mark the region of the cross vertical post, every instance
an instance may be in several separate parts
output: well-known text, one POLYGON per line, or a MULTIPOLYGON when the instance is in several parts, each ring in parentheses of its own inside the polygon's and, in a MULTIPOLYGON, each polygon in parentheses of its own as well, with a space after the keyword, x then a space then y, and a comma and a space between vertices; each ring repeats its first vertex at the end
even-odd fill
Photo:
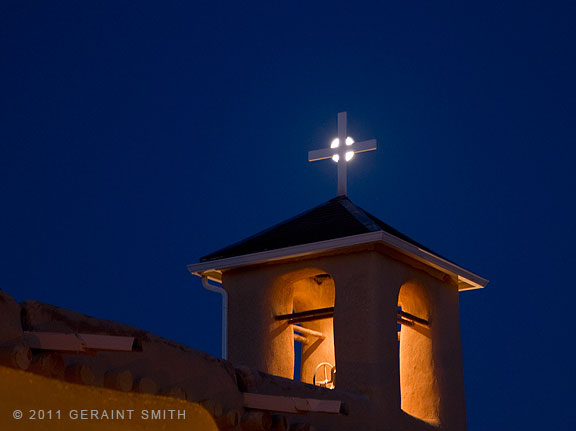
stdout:
POLYGON ((347 164, 345 160, 345 154, 346 146, 345 142, 347 137, 347 112, 338 113, 338 138, 340 143, 339 147, 338 178, 338 196, 345 196, 347 193, 347 164))

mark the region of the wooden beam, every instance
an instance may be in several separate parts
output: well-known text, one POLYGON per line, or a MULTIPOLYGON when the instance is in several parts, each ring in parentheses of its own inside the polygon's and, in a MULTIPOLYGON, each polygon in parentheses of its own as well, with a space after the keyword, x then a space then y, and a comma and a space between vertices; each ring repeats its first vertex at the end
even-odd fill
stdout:
POLYGON ((300 414, 306 414, 310 412, 339 414, 343 403, 339 400, 327 400, 281 396, 250 393, 243 393, 244 407, 252 409, 264 410, 300 414))
POLYGON ((397 323, 402 325, 409 326, 414 326, 414 322, 398 317, 397 319, 397 323))
MULTIPOLYGON (((282 321, 286 320, 290 324, 303 323, 303 322, 320 320, 324 319, 333 318, 335 307, 328 307, 319 309, 309 310, 302 312, 280 315, 275 316, 275 320, 282 321)), ((401 310, 398 310, 397 315, 397 323, 409 326, 413 326, 415 323, 429 328, 429 322, 426 320, 401 310)))
POLYGON ((304 336, 302 336, 298 334, 294 334, 294 340, 301 343, 305 345, 307 345, 309 344, 309 340, 304 336))
POLYGON ((425 326, 429 326, 429 322, 426 320, 401 310, 398 310, 398 313, 399 317, 402 317, 425 326))
POLYGON ((99 351, 122 352, 131 352, 141 350, 138 346, 138 341, 135 337, 92 334, 76 333, 42 332, 28 331, 24 331, 24 339, 31 349, 50 350, 63 352, 86 353, 99 351))
POLYGON ((310 321, 314 321, 333 318, 333 313, 327 313, 325 314, 321 314, 312 316, 295 318, 287 321, 290 324, 302 323, 310 321))
POLYGON ((293 330, 296 332, 300 332, 304 334, 313 336, 317 337, 321 339, 325 339, 326 338, 324 334, 318 331, 315 331, 301 326, 293 325, 293 330))
POLYGON ((321 308, 323 309, 307 310, 307 311, 275 316, 275 320, 283 321, 284 320, 288 321, 289 324, 293 324, 305 322, 325 319, 333 317, 334 307, 321 308))
POLYGON ((291 320, 296 318, 305 317, 310 317, 315 316, 321 314, 329 314, 334 312, 334 307, 323 308, 319 309, 309 310, 302 312, 280 315, 275 316, 275 320, 291 320))

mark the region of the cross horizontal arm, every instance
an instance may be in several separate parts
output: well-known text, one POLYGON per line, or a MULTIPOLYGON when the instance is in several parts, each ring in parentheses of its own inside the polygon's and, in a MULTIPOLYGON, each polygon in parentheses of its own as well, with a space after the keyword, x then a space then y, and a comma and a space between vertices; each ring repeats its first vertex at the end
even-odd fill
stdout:
POLYGON ((375 150, 377 149, 376 140, 374 139, 370 139, 372 140, 368 140, 354 143, 352 146, 352 148, 356 154, 357 153, 368 151, 375 150))
POLYGON ((309 152, 309 162, 321 160, 331 158, 334 154, 334 149, 330 148, 326 148, 324 149, 314 150, 309 152))

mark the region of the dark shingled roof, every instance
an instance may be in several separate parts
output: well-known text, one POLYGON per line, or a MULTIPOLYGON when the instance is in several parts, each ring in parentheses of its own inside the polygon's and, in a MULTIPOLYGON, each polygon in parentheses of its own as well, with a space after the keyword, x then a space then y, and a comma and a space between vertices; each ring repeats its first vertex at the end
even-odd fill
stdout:
POLYGON ((202 257, 201 262, 216 260, 311 243, 362 234, 372 232, 383 231, 395 236, 433 254, 438 255, 426 247, 413 240, 354 204, 345 196, 339 196, 327 202, 243 240, 202 257))

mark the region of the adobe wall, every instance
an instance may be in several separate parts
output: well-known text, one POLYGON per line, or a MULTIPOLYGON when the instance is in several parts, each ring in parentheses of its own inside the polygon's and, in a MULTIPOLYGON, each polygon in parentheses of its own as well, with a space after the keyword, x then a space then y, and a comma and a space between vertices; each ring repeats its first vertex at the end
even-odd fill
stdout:
MULTIPOLYGON (((8 372, 10 389, 0 394, 0 408, 3 417, 11 415, 9 407, 14 404, 7 394, 14 393, 14 399, 23 401, 22 407, 67 408, 75 395, 83 397, 79 408, 132 408, 139 395, 162 395, 200 404, 210 413, 220 431, 330 431, 371 429, 366 416, 360 413, 369 411, 371 405, 366 397, 337 390, 333 391, 259 372, 248 367, 236 367, 230 363, 138 329, 120 323, 99 319, 36 301, 27 301, 20 304, 0 289, 0 372, 7 366, 18 369, 8 372), (13 363, 2 353, 22 343, 23 331, 86 333, 135 337, 141 342, 142 352, 100 352, 95 355, 34 351, 27 362, 13 363), (340 414, 309 413, 291 414, 244 408, 243 392, 304 398, 339 400, 345 402, 345 410, 340 414), (130 374, 129 386, 112 390, 119 395, 112 395, 105 377, 109 372, 130 374), (147 381, 146 385, 138 387, 137 382, 147 381), (70 370, 82 371, 71 375, 70 370), (50 388, 50 394, 46 394, 46 388, 50 388), (78 386, 93 388, 85 390, 78 386)), ((154 399, 143 397, 148 406, 158 405, 154 399)))
MULTIPOLYGON (((271 422, 258 427, 240 423, 249 419, 254 412, 244 408, 242 393, 246 392, 293 397, 342 400, 346 408, 339 414, 281 414, 293 424, 303 424, 297 429, 336 430, 369 430, 396 429, 420 431, 436 429, 449 430, 465 430, 465 410, 458 312, 458 290, 455 282, 435 272, 374 249, 346 253, 224 272, 223 285, 229 294, 229 363, 133 327, 88 316, 35 301, 19 304, 0 290, 0 348, 17 344, 24 331, 83 332, 97 334, 133 336, 141 340, 142 352, 105 352, 89 355, 34 352, 28 369, 53 379, 73 381, 98 387, 105 386, 107 374, 129 372, 131 380, 129 391, 145 390, 191 401, 203 401, 212 411, 220 430, 269 430, 271 422), (295 286, 303 280, 326 273, 332 277, 335 291, 334 336, 334 352, 337 371, 336 389, 331 390, 293 381, 294 354, 292 330, 284 323, 274 320, 274 315, 292 313, 295 286), (409 344, 406 357, 417 357, 419 362, 400 364, 396 317, 399 298, 405 311, 423 315, 431 323, 428 331, 402 327, 401 343, 409 344), (84 366, 81 377, 67 372, 84 366), (137 382, 147 382, 137 390, 137 382), (422 296, 410 291, 424 291, 422 296)), ((332 301, 330 294, 326 294, 323 301, 332 301)))
POLYGON ((12 431, 28 431, 32 430, 53 431, 125 431, 129 430, 150 431, 165 429, 172 431, 217 431, 218 429, 212 417, 201 405, 167 397, 144 394, 122 392, 95 386, 80 385, 6 367, 0 365, 0 429, 12 431), (108 415, 120 414, 119 419, 108 420, 103 416, 98 420, 84 420, 92 410, 104 412, 108 415), (151 420, 152 412, 173 411, 173 417, 151 420), (14 412, 22 412, 22 418, 14 417, 14 412))
MULTIPOLYGON (((0 291, 0 366, 10 366, 59 381, 99 388, 111 388, 123 392, 139 392, 154 395, 162 395, 178 399, 201 403, 214 415, 220 430, 232 430, 239 424, 244 413, 242 394, 238 388, 235 368, 230 363, 172 341, 157 336, 148 332, 119 323, 87 316, 77 312, 34 301, 27 301, 19 304, 5 292, 0 291), (136 337, 141 346, 141 351, 129 352, 99 352, 95 354, 80 354, 28 349, 29 359, 15 362, 13 353, 15 348, 23 346, 23 331, 99 334, 136 337)), ((11 388, 17 392, 22 388, 11 388)), ((21 386, 26 387, 27 379, 21 386)))
MULTIPOLYGON (((300 280, 328 273, 335 283, 334 339, 338 389, 350 394, 365 395, 370 401, 370 406, 356 417, 359 422, 366 419, 367 423, 387 423, 393 428, 414 426, 418 429, 437 428, 455 430, 465 430, 465 408, 459 324, 458 291, 455 281, 434 270, 428 270, 422 265, 376 249, 355 252, 231 270, 223 273, 223 286, 229 294, 229 357, 232 362, 285 378, 292 378, 294 366, 294 342, 292 328, 284 322, 274 320, 274 316, 292 313, 294 285, 300 280), (396 319, 400 290, 409 291, 409 285, 419 285, 429 298, 427 313, 431 328, 425 333, 411 334, 412 328, 405 330, 405 344, 412 345, 412 355, 419 358, 420 363, 406 361, 401 373, 396 319), (429 376, 419 388, 423 375, 414 369, 416 365, 424 365, 429 376)), ((407 310, 414 307, 405 299, 407 310)))
POLYGON ((103 320, 35 301, 22 302, 22 321, 23 329, 29 331, 100 334, 107 335, 134 336, 140 341, 142 352, 100 352, 95 355, 61 354, 65 365, 86 364, 92 369, 94 376, 94 384, 98 386, 104 385, 105 372, 114 371, 130 370, 134 380, 145 378, 154 382, 158 393, 174 394, 189 400, 219 399, 225 409, 237 408, 241 406, 241 398, 236 388, 235 371, 231 364, 204 353, 136 328, 111 321, 103 320))

